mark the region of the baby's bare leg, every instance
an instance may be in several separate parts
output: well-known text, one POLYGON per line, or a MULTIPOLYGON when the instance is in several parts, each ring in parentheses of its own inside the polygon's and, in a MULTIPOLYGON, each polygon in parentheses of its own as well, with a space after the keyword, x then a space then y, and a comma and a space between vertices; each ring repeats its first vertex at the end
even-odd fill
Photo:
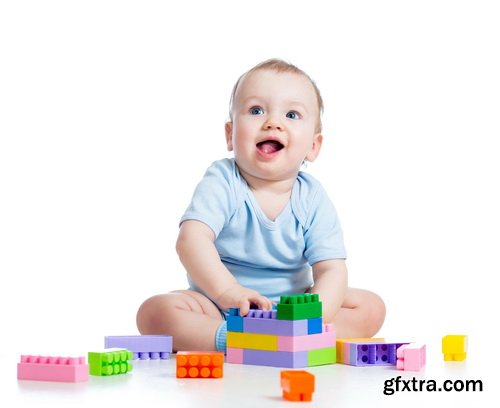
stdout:
POLYGON ((207 297, 197 292, 187 290, 183 290, 154 296, 146 300, 140 307, 137 314, 137 326, 141 334, 165 334, 173 336, 173 351, 186 350, 215 350, 215 332, 223 320, 220 311, 207 297))
POLYGON ((372 337, 380 330, 385 318, 385 306, 383 300, 375 293, 360 289, 348 288, 344 301, 341 308, 334 318, 333 321, 336 331, 336 337, 340 339, 345 338, 372 337))

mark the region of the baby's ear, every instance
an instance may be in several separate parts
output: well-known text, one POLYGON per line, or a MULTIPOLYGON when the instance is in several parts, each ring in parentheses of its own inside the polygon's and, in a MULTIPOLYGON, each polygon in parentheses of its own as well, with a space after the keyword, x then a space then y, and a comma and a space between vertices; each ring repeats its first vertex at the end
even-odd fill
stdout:
POLYGON ((233 125, 232 122, 229 121, 225 123, 225 134, 227 147, 228 151, 233 151, 232 134, 232 129, 233 125))
POLYGON ((323 137, 321 133, 319 133, 314 135, 313 143, 312 146, 305 159, 310 162, 312 162, 316 159, 319 154, 322 145, 323 137))

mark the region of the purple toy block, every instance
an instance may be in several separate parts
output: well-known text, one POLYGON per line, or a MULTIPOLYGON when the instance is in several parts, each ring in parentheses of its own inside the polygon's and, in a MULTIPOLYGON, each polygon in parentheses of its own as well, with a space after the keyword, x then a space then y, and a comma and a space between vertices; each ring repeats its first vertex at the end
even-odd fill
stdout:
POLYGON ((369 365, 383 366, 396 365, 397 361, 397 349, 404 344, 409 344, 407 343, 350 343, 350 353, 349 364, 357 366, 371 366, 369 365))
POLYGON ((159 358, 164 359, 168 359, 169 355, 172 351, 172 336, 156 335, 135 335, 133 336, 105 336, 105 348, 124 348, 132 352, 134 359, 140 358, 141 360, 150 359, 154 360, 159 358))
POLYGON ((298 320, 277 320, 276 315, 277 314, 276 310, 268 311, 264 311, 255 309, 249 311, 248 315, 243 318, 243 332, 249 333, 268 334, 285 336, 308 335, 308 319, 298 320))
POLYGON ((243 352, 243 364, 290 368, 300 368, 308 366, 308 351, 296 352, 289 352, 256 350, 244 349, 243 352))

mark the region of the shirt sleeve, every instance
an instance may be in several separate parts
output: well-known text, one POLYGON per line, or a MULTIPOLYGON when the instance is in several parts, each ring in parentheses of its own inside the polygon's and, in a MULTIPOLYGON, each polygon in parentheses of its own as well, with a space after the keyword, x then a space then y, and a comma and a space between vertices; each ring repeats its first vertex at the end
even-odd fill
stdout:
POLYGON ((321 261, 335 259, 346 259, 346 253, 341 226, 337 214, 336 210, 323 187, 318 185, 314 195, 309 209, 304 233, 305 247, 304 255, 310 265, 321 261))
POLYGON ((236 199, 235 183, 234 176, 234 168, 229 160, 221 160, 212 164, 207 170, 204 176, 197 186, 193 194, 192 199, 187 209, 181 218, 180 224, 187 220, 196 220, 204 223, 212 229, 216 238, 233 213, 236 199))

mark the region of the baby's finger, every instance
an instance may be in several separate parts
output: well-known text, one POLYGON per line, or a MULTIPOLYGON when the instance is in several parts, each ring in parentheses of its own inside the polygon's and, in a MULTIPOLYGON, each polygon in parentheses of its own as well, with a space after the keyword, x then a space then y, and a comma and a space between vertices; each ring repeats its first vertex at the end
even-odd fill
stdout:
POLYGON ((261 295, 259 295, 251 299, 253 303, 254 303, 262 310, 271 310, 272 308, 272 302, 267 298, 261 295))
POLYGON ((238 306, 240 310, 240 314, 241 316, 245 316, 248 314, 250 307, 250 301, 246 299, 242 298, 238 303, 238 306))

